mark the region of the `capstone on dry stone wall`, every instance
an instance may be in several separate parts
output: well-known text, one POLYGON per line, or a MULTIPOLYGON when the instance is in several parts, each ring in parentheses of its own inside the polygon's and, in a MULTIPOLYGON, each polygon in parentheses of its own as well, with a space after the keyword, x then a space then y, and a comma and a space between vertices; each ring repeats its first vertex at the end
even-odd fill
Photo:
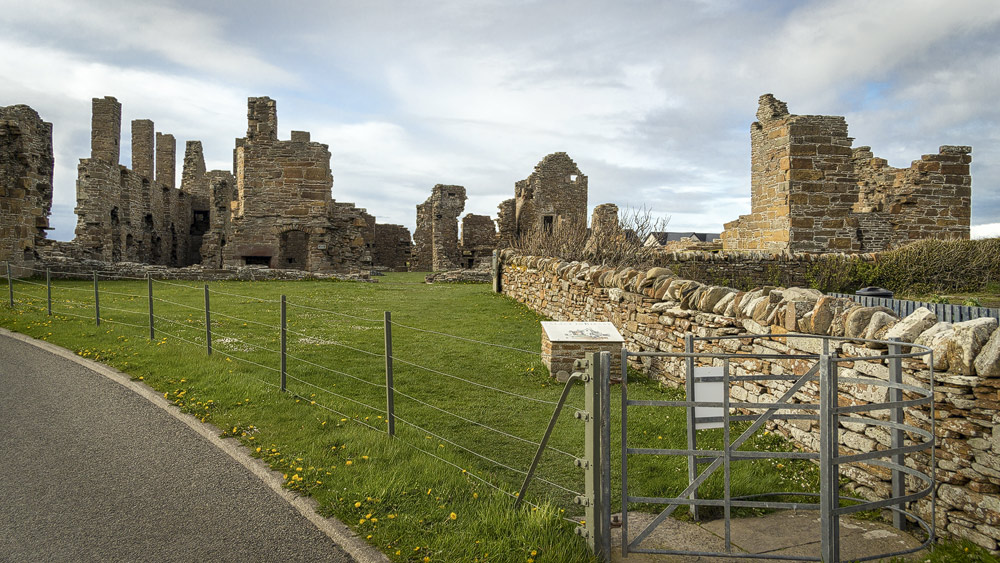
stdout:
MULTIPOLYGON (((782 336, 793 332, 841 337, 835 350, 843 357, 878 357, 887 351, 849 343, 851 338, 895 339, 930 346, 934 351, 937 458, 937 530, 944 535, 965 538, 997 553, 1000 536, 1000 369, 1000 333, 995 319, 981 319, 954 324, 938 322, 932 313, 922 309, 902 320, 883 308, 862 307, 852 300, 823 296, 814 290, 772 287, 743 291, 681 279, 665 268, 621 270, 547 258, 518 256, 507 250, 502 253, 502 291, 537 312, 559 321, 610 321, 624 335, 629 351, 683 352, 684 335, 709 336, 768 334, 772 337, 723 340, 698 346, 695 351, 762 353, 818 353, 817 340, 782 336)), ((855 494, 872 499, 888 497, 890 474, 876 465, 856 464, 841 468, 855 494)), ((839 435, 841 452, 850 454, 886 448, 887 433, 871 425, 843 424, 839 435)), ((787 387, 787 382, 756 382, 733 386, 731 396, 738 401, 773 402, 787 387)), ((801 360, 733 361, 737 373, 802 374, 807 367, 801 360)), ((817 422, 789 421, 769 426, 799 445, 815 450, 818 444, 817 422)), ((681 362, 644 358, 637 366, 671 386, 684 384, 681 362)), ((857 361, 846 365, 842 375, 861 378, 887 379, 888 367, 880 361, 857 361)), ((841 386, 842 399, 859 402, 884 401, 885 388, 861 384, 841 386)), ((904 382, 929 386, 929 366, 919 361, 904 361, 904 382)), ((930 429, 930 411, 910 408, 906 411, 907 423, 930 429)), ((930 455, 916 454, 906 462, 928 471, 930 455)), ((818 389, 808 385, 796 396, 805 401, 814 402, 818 389)), ((930 515, 930 503, 925 500, 911 508, 927 520, 930 515)))

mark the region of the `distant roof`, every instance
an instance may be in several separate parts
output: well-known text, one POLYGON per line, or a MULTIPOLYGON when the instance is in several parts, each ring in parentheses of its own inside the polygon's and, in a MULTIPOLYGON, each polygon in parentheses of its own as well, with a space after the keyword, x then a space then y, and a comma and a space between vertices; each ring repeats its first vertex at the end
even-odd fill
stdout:
POLYGON ((656 242, 661 245, 674 241, 679 241, 683 239, 688 239, 693 237, 702 242, 709 242, 715 239, 720 238, 721 234, 717 233, 678 232, 651 232, 647 238, 651 237, 655 238, 656 242))

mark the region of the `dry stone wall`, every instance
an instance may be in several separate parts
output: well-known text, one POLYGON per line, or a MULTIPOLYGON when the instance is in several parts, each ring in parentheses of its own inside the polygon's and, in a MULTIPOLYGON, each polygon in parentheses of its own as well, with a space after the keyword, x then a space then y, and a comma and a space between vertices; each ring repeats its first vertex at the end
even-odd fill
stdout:
POLYGON ((37 257, 37 248, 44 244, 52 202, 52 180, 54 164, 52 142, 52 124, 43 121, 33 109, 23 104, 0 108, 0 259, 15 264, 32 265, 37 257))
MULTIPOLYGON (((834 351, 845 357, 878 357, 887 351, 849 342, 854 338, 897 339, 931 347, 934 351, 937 458, 937 524, 939 533, 968 539, 997 553, 1000 535, 1000 398, 1000 333, 995 319, 986 318, 954 324, 938 322, 931 311, 920 310, 902 320, 882 308, 863 307, 850 300, 824 296, 813 290, 773 287, 743 291, 681 279, 666 268, 620 270, 550 259, 502 253, 502 292, 557 321, 606 321, 614 323, 625 338, 629 351, 682 352, 684 335, 709 336, 765 334, 762 338, 731 339, 697 347, 696 352, 818 353, 816 340, 785 335, 801 333, 841 337, 834 351)), ((885 469, 864 463, 842 468, 856 494, 873 499, 886 497, 890 489, 885 469)), ((876 426, 844 424, 839 433, 841 453, 856 453, 886 448, 888 436, 876 426)), ((757 382, 732 387, 731 396, 738 401, 771 402, 788 387, 784 382, 757 382)), ((801 374, 806 367, 801 361, 783 360, 735 362, 737 373, 801 374)), ((808 449, 817 447, 818 425, 812 421, 790 421, 770 428, 808 449)), ((638 366, 673 387, 684 384, 681 363, 644 358, 638 366)), ((883 361, 858 361, 845 364, 845 376, 885 380, 888 371, 883 361)), ((885 389, 861 383, 841 387, 842 399, 870 403, 884 399, 885 389)), ((929 365, 913 360, 904 362, 905 381, 929 386, 929 365)), ((930 411, 908 408, 908 422, 930 429, 930 411)), ((928 456, 915 455, 910 462, 926 471, 931 461, 928 456)), ((814 385, 797 395, 804 401, 814 401, 817 391, 814 385)), ((913 509, 924 517, 930 517, 930 502, 921 502, 913 509)))
POLYGON ((777 252, 874 252, 907 242, 927 238, 968 238, 971 206, 970 146, 942 146, 937 155, 925 155, 905 170, 889 167, 884 159, 875 158, 869 147, 853 148, 844 117, 789 114, 786 104, 769 94, 760 97, 756 121, 751 126, 751 213, 726 224, 722 238, 724 250, 755 250, 777 252))

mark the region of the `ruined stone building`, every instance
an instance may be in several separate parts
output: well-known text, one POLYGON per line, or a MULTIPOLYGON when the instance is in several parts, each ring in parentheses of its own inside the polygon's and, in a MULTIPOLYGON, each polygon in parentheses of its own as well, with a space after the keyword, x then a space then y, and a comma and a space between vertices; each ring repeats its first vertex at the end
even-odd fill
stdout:
POLYGON ((493 221, 489 216, 469 214, 462 218, 460 233, 458 219, 464 209, 466 198, 466 189, 462 186, 437 184, 433 187, 431 196, 422 204, 417 205, 417 226, 414 235, 414 253, 410 269, 416 271, 443 271, 461 268, 475 268, 491 262, 493 250, 497 248, 497 232, 493 221))
MULTIPOLYGON (((278 140, 276 102, 269 97, 249 98, 247 136, 237 140, 234 155, 235 185, 229 186, 229 217, 212 223, 225 223, 224 229, 218 233, 222 267, 253 265, 321 272, 331 272, 370 267, 372 258, 366 240, 370 230, 368 213, 352 204, 335 202, 331 194, 333 180, 330 165, 331 156, 327 145, 311 141, 309 132, 293 131, 289 141, 278 140)), ((218 255, 203 252, 206 260, 215 260, 218 255)))
POLYGON ((24 104, 0 108, 0 260, 31 267, 37 257, 37 249, 45 240, 52 200, 54 160, 52 142, 52 124, 44 122, 34 110, 24 104))
POLYGON ((726 224, 722 237, 724 250, 762 250, 778 252, 873 252, 910 241, 926 238, 969 238, 971 203, 971 146, 941 146, 938 154, 924 155, 908 168, 899 169, 888 166, 884 159, 875 158, 869 147, 853 148, 844 116, 789 115, 786 104, 767 94, 760 98, 757 120, 751 127, 751 213, 726 224))
MULTIPOLYGON (((59 243, 58 250, 73 257, 94 259, 110 263, 129 261, 174 266, 198 264, 212 268, 232 268, 251 265, 329 273, 366 270, 379 265, 374 257, 386 257, 396 269, 410 251, 409 231, 398 225, 379 226, 365 209, 333 200, 329 147, 311 141, 307 132, 293 131, 289 142, 277 139, 276 103, 268 97, 248 99, 248 135, 237 140, 233 156, 233 171, 206 170, 201 141, 187 141, 180 187, 175 186, 176 141, 172 135, 155 132, 152 120, 136 120, 131 123, 132 168, 120 165, 121 105, 114 97, 93 98, 91 155, 78 163, 76 236, 72 243, 59 243), (394 233, 386 237, 375 236, 379 230, 394 233)), ((47 227, 52 195, 51 125, 43 123, 28 106, 13 106, 0 112, 0 176, 3 193, 1 212, 5 259, 20 260, 35 254, 47 227)))
POLYGON ((515 198, 502 202, 499 206, 498 222, 501 241, 509 242, 536 229, 549 232, 573 228, 586 228, 588 191, 587 177, 581 173, 575 162, 564 152, 556 152, 545 157, 536 166, 531 175, 515 184, 515 198))
POLYGON ((414 245, 412 271, 441 271, 458 268, 460 264, 458 217, 464 209, 466 198, 466 189, 462 186, 437 184, 432 189, 432 193, 425 202, 416 206, 417 213, 416 228, 414 235, 414 245))

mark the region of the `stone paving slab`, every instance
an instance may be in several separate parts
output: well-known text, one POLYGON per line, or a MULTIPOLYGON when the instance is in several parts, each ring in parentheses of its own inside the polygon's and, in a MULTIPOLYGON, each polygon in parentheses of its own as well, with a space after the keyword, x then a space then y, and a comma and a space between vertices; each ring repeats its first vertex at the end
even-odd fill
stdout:
MULTIPOLYGON (((820 553, 820 529, 819 514, 814 511, 781 511, 766 516, 735 519, 731 520, 731 538, 734 552, 743 555, 764 554, 789 556, 818 557, 820 553)), ((841 550, 842 562, 873 554, 903 550, 919 546, 921 542, 914 536, 900 531, 885 523, 843 517, 841 521, 841 550)), ((668 518, 643 542, 642 547, 649 548, 707 552, 721 552, 725 551, 724 536, 724 521, 720 519, 700 523, 686 522, 668 518)), ((627 563, 682 563, 705 562, 730 563, 763 560, 755 557, 723 557, 641 554, 630 554, 624 559, 621 553, 621 528, 613 528, 612 533, 612 561, 627 563)), ((629 537, 634 538, 655 517, 651 513, 629 513, 629 537)), ((908 560, 921 560, 927 553, 923 551, 907 556, 908 560)))

